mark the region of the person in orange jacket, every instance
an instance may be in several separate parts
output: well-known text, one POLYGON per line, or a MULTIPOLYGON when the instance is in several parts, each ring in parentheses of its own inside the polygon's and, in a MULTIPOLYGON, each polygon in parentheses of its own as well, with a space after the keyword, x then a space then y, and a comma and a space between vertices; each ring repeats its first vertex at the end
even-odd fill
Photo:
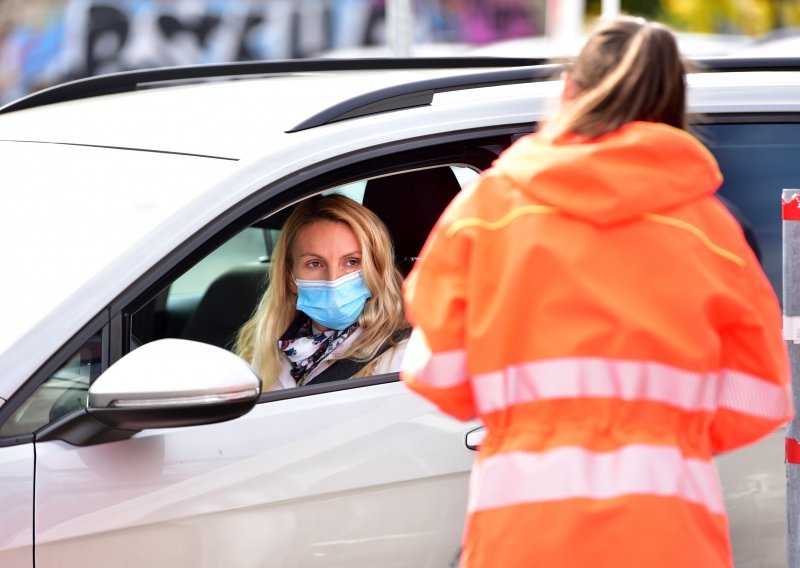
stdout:
POLYGON ((685 130, 685 71, 673 35, 665 26, 640 19, 623 18, 598 26, 566 75, 562 107, 541 131, 515 142, 474 185, 455 198, 435 227, 404 287, 407 314, 413 326, 401 376, 408 386, 457 419, 481 418, 487 430, 472 472, 461 565, 467 567, 732 567, 727 520, 713 456, 756 441, 790 420, 789 370, 777 299, 735 220, 714 195, 723 178, 711 153, 685 130))

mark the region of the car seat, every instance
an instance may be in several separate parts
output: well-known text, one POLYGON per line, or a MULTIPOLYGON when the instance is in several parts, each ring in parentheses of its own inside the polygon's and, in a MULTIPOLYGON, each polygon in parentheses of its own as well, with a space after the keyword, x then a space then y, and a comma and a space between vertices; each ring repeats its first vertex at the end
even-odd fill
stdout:
POLYGON ((251 263, 230 269, 215 279, 205 292, 194 312, 181 333, 181 338, 204 342, 228 349, 232 349, 239 329, 247 321, 254 311, 267 285, 268 277, 268 265, 264 263, 251 263))
POLYGON ((459 192, 461 187, 455 174, 449 166, 412 171, 371 179, 366 184, 363 200, 363 204, 379 216, 388 228, 394 243, 396 264, 404 276, 408 274, 420 252, 431 230, 446 207, 459 192))

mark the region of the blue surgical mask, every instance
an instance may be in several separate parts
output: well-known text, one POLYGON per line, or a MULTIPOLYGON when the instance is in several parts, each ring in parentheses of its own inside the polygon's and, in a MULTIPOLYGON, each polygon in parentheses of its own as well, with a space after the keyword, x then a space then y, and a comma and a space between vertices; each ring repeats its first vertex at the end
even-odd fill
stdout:
POLYGON ((339 330, 347 328, 357 320, 371 294, 364 281, 360 270, 331 281, 323 280, 304 280, 294 279, 298 289, 298 294, 296 308, 307 315, 314 321, 328 328, 339 330))

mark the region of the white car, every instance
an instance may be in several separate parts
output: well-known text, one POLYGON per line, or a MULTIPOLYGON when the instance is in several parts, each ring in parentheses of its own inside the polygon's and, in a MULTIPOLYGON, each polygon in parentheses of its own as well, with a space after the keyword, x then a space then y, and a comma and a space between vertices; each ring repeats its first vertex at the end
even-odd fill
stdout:
MULTIPOLYGON (((6 196, 0 214, 2 283, 0 305, 0 567, 101 567, 440 567, 458 558, 470 467, 481 438, 480 424, 454 422, 405 389, 395 373, 262 394, 251 367, 226 350, 261 292, 273 242, 291 205, 319 192, 343 191, 382 216, 395 240, 398 265, 407 270, 444 205, 517 138, 533 131, 559 94, 558 68, 531 61, 483 58, 456 60, 326 60, 220 65, 139 71, 78 81, 35 94, 0 108, 0 183, 6 196)), ((708 64, 724 71, 696 73, 690 80, 695 125, 719 160, 727 179, 721 192, 741 211, 774 286, 780 291, 780 191, 796 185, 800 120, 800 63, 727 60, 708 64)), ((783 431, 761 443, 720 459, 737 567, 785 567, 786 539, 783 431)))

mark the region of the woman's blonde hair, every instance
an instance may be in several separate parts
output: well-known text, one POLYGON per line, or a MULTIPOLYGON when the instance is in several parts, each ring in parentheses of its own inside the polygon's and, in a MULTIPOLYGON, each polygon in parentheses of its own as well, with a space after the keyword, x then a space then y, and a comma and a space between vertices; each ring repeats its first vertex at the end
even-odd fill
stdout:
POLYGON ((612 21, 601 22, 592 33, 567 73, 573 89, 570 98, 543 129, 543 134, 554 141, 569 133, 574 133, 590 138, 599 137, 633 121, 661 122, 684 130, 686 121, 685 65, 680 55, 675 37, 666 26, 643 19, 623 16, 612 21))
MULTIPOLYGON (((338 357, 366 361, 374 359, 378 350, 387 342, 392 343, 392 334, 409 326, 405 318, 402 297, 402 277, 394 263, 391 238, 383 222, 371 211, 350 198, 337 194, 313 197, 298 204, 285 223, 272 254, 269 272, 269 285, 253 315, 239 331, 235 347, 236 353, 247 361, 260 373, 265 391, 270 389, 277 380, 284 358, 278 347, 278 341, 298 314, 296 307, 297 296, 290 286, 291 281, 292 247, 301 228, 317 221, 331 221, 344 223, 352 230, 361 247, 361 267, 364 280, 373 297, 367 302, 358 320, 362 333, 348 350, 338 357)), ((357 375, 364 376, 370 374, 373 363, 365 366, 357 375)))

